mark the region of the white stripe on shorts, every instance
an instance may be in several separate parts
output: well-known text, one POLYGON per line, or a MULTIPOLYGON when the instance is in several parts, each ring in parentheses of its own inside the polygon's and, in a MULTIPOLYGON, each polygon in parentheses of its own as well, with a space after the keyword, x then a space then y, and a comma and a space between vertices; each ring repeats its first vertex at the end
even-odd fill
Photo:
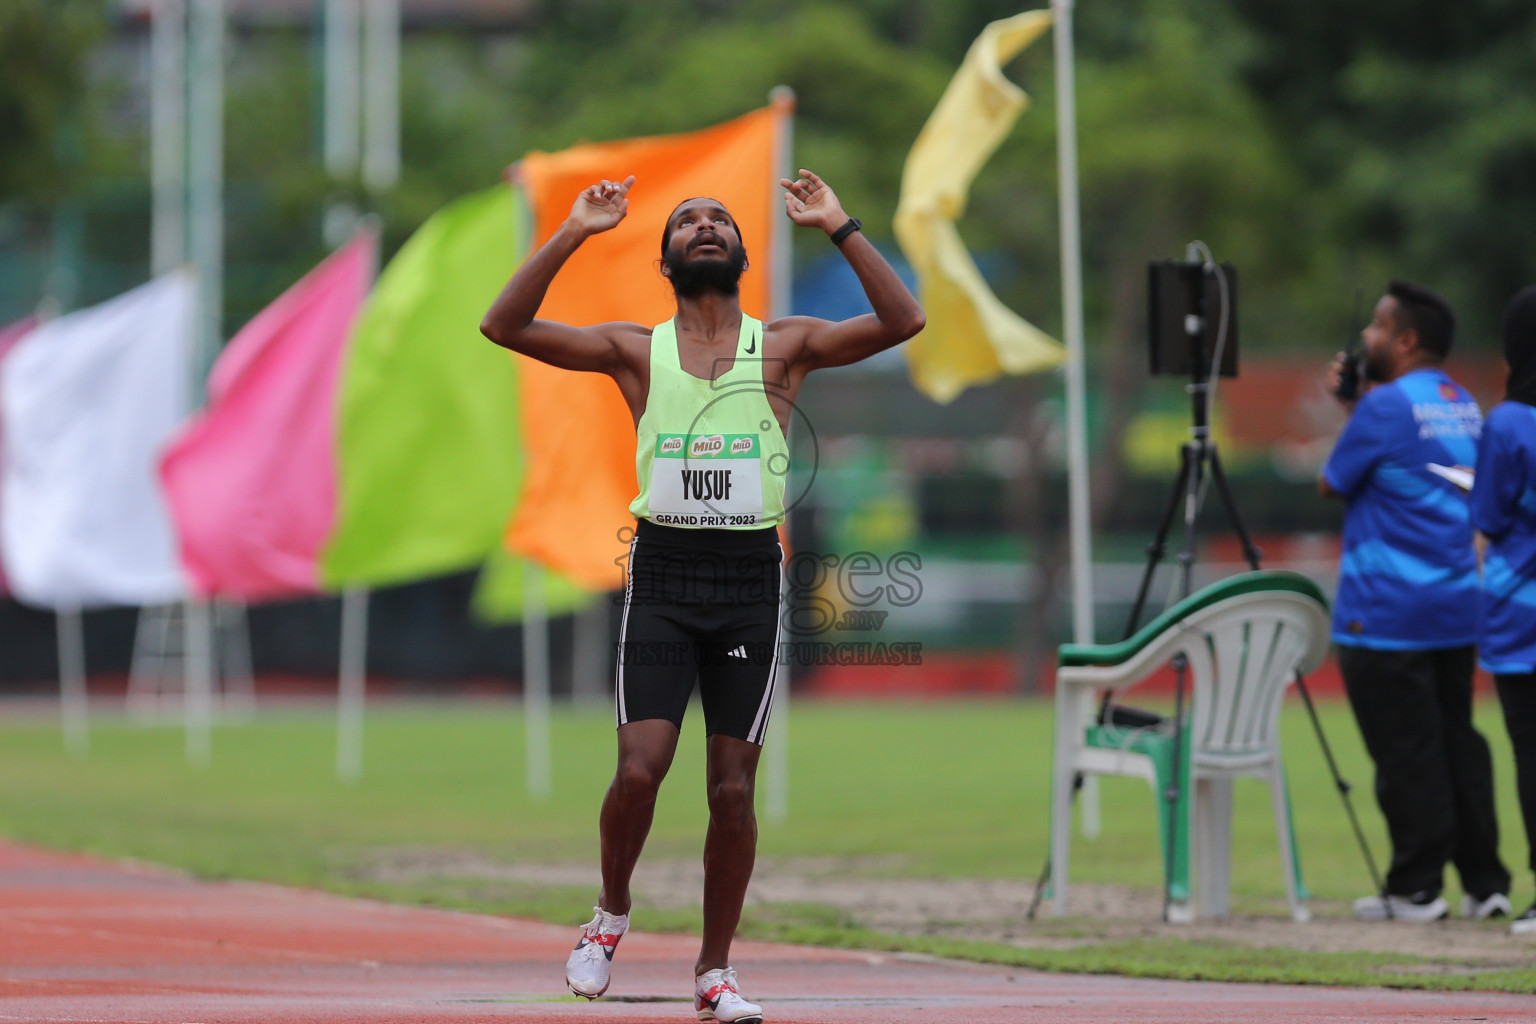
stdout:
POLYGON ((633 590, 633 565, 635 549, 638 538, 638 522, 635 535, 631 542, 626 571, 625 588, 625 602, 621 620, 621 627, 616 660, 615 683, 616 717, 618 726, 627 723, 624 693, 624 672, 625 642, 627 634, 627 626, 633 590))
POLYGON ((780 575, 779 600, 776 610, 776 626, 772 660, 770 665, 768 683, 754 722, 748 736, 749 741, 762 745, 765 739, 766 731, 772 708, 774 693, 776 689, 780 658, 780 645, 783 623, 784 569, 783 571, 784 553, 780 543, 780 575))

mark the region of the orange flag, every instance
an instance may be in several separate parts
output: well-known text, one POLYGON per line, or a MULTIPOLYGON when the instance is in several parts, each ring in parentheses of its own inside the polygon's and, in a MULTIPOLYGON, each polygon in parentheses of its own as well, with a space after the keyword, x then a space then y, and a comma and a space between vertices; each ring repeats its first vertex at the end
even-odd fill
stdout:
MULTIPOLYGON (((774 219, 784 217, 775 147, 779 127, 791 113, 788 103, 770 106, 712 128, 690 133, 584 145, 557 153, 529 153, 515 169, 534 214, 533 248, 543 245, 566 218, 578 194, 592 183, 635 175, 626 218, 616 229, 589 238, 555 277, 537 316, 580 326, 623 320, 651 326, 669 319, 676 310, 670 286, 660 273, 661 238, 668 214, 683 200, 701 196, 719 199, 736 219, 750 262, 741 282, 741 304, 749 315, 766 320, 773 259, 769 240, 774 219)), ((627 509, 636 492, 634 423, 616 385, 607 375, 566 371, 519 356, 527 472, 523 493, 506 531, 506 547, 597 591, 622 587, 622 568, 634 522, 627 509)))

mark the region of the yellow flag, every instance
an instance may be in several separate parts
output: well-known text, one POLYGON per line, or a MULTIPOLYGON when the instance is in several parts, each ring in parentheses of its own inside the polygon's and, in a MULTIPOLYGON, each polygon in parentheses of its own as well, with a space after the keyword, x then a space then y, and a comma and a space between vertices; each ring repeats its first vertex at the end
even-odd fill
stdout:
POLYGON ((1041 35, 1051 24, 1050 11, 1032 11, 989 24, 978 37, 924 127, 907 158, 894 226, 898 241, 917 274, 928 327, 903 347, 915 383, 927 396, 946 403, 970 386, 990 381, 1002 373, 1022 374, 1056 367, 1064 359, 1061 345, 1005 307, 987 286, 955 228, 955 220, 963 213, 972 181, 1029 102, 1025 93, 1002 75, 1001 66, 1041 35))

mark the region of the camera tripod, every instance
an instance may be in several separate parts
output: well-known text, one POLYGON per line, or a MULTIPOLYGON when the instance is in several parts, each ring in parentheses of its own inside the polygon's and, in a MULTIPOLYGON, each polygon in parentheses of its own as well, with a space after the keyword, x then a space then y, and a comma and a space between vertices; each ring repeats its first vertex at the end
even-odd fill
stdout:
MULTIPOLYGON (((1198 357, 1192 363, 1190 384, 1193 418, 1190 438, 1181 446, 1179 471, 1154 538, 1147 548, 1147 562, 1122 639, 1129 639, 1137 630, 1157 569, 1167 555, 1169 534, 1181 512, 1183 539, 1175 558, 1180 599, 1190 596, 1198 536, 1198 521, 1208 483, 1214 485, 1250 570, 1260 569, 1261 554, 1243 524, 1209 427, 1210 385, 1204 360, 1198 357)), ((1352 784, 1341 775, 1302 673, 1298 669, 1294 680, 1377 892, 1385 892, 1382 878, 1350 799, 1352 784)), ((1175 671, 1175 705, 1172 720, 1172 770, 1169 784, 1161 795, 1171 818, 1179 802, 1184 761, 1184 716, 1188 679, 1188 662, 1181 653, 1171 661, 1175 671)), ((1173 875, 1179 839, 1178 829, 1170 826, 1166 831, 1163 897, 1163 920, 1170 921, 1173 875)), ((1142 726, 1158 717, 1136 709, 1116 709, 1106 692, 1097 717, 1102 724, 1128 712, 1142 726)), ((1052 870, 1048 855, 1026 915, 1028 921, 1034 918, 1052 870)), ((1081 772, 1073 777, 1073 798, 1084 782, 1081 772)), ((1198 351, 1198 340, 1193 329, 1190 333, 1191 346, 1198 351)))
MULTIPOLYGON (((1190 385, 1197 412, 1191 438, 1181 446, 1180 470, 1154 539, 1148 547, 1148 561, 1124 632, 1127 638, 1136 632, 1157 568, 1166 556, 1169 532, 1182 505, 1183 513, 1183 541, 1176 557, 1180 599, 1190 595, 1200 513, 1207 479, 1214 485, 1250 570, 1260 569, 1261 553, 1244 526, 1205 417, 1208 386, 1203 380, 1190 385)), ((1302 672, 1295 672, 1295 682, 1331 776, 1377 892, 1384 891, 1382 879, 1350 797, 1353 785, 1341 775, 1302 672)), ((1171 816, 1182 795, 1181 791, 1188 664, 1182 654, 1172 660, 1175 671, 1175 704, 1172 725, 1172 770, 1170 783, 1162 795, 1171 816)), ((1163 918, 1169 920, 1173 871, 1179 839, 1178 829, 1169 827, 1166 836, 1163 918)), ((1101 720, 1112 713, 1107 694, 1100 712, 1101 720)), ((1074 792, 1082 780, 1074 778, 1074 792)))

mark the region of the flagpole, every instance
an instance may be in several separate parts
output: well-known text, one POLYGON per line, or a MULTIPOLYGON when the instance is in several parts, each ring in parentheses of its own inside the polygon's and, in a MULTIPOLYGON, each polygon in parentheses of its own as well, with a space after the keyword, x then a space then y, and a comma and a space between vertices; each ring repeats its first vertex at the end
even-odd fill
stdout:
MULTIPOLYGON (((1069 539, 1074 643, 1092 644, 1095 640, 1091 542, 1091 514, 1087 441, 1083 306, 1081 268, 1080 205, 1077 152, 1073 20, 1074 0, 1052 0, 1058 145, 1058 172, 1062 298, 1066 355, 1064 369, 1066 400, 1069 508, 1069 539)), ((1080 824, 1086 837, 1099 835, 1100 821, 1097 780, 1089 775, 1082 788, 1080 824)), ((1056 912, 1065 913, 1064 892, 1057 886, 1056 912)))
POLYGON ((378 193, 393 187, 399 176, 399 112, 400 0, 368 0, 363 15, 363 112, 362 175, 365 184, 371 192, 378 193))
POLYGON ((188 147, 191 256, 198 273, 197 316, 194 337, 193 384, 194 401, 200 400, 203 382, 221 344, 222 325, 224 222, 223 199, 223 98, 225 17, 224 0, 191 0, 190 39, 190 87, 188 147))
MULTIPOLYGON (((223 151, 224 75, 226 18, 224 0, 189 0, 187 175, 189 257, 196 269, 196 294, 191 359, 191 394, 194 407, 204 398, 206 376, 222 345, 223 277, 224 266, 223 151)), ((203 765, 211 758, 211 706, 214 671, 212 621, 205 598, 188 598, 183 607, 184 650, 183 705, 188 760, 203 765)))
MULTIPOLYGON (((774 678, 769 681, 774 690, 774 713, 770 719, 771 742, 767 744, 764 813, 769 821, 782 821, 787 818, 789 803, 789 771, 788 744, 791 691, 791 665, 780 656, 774 660, 774 678)), ((769 191, 772 256, 771 267, 769 320, 790 314, 792 288, 792 243, 789 218, 783 213, 780 189, 775 184, 769 191)), ((769 93, 770 103, 783 112, 775 141, 775 165, 781 177, 793 179, 798 175, 793 160, 795 93, 789 86, 779 85, 769 93)))
POLYGON ((184 619, 185 685, 183 700, 186 757, 193 765, 206 766, 211 761, 211 733, 213 675, 212 628, 208 598, 190 598, 186 601, 184 619))
POLYGON ((1061 270, 1065 349, 1065 377, 1069 487, 1069 535, 1072 587, 1073 633, 1075 643, 1086 644, 1095 641, 1091 549, 1091 512, 1089 494, 1084 363, 1084 337, 1076 127, 1073 40, 1073 0, 1052 0, 1058 133, 1058 155, 1061 270))
POLYGON ((186 0, 153 0, 151 31, 151 144, 152 211, 151 264, 154 277, 168 273, 185 259, 186 201, 186 0))
MULTIPOLYGON (((359 781, 363 771, 363 755, 370 589, 367 585, 354 583, 342 589, 342 596, 338 684, 336 770, 338 779, 349 783, 359 781)), ((368 268, 369 288, 378 276, 379 240, 382 236, 382 219, 375 214, 362 217, 356 226, 359 236, 371 236, 372 265, 368 268)))
POLYGON ((339 779, 345 782, 354 782, 361 778, 363 762, 363 722, 365 710, 369 591, 367 587, 353 585, 345 588, 342 595, 338 698, 336 771, 339 779))
MULTIPOLYGON (((780 189, 775 180, 769 188, 769 222, 772 226, 770 243, 773 247, 770 277, 769 320, 788 315, 792 291, 792 252, 791 223, 782 211, 783 205, 780 189)), ((783 112, 776 135, 774 165, 780 177, 794 179, 796 175, 793 159, 794 114, 796 107, 796 94, 788 85, 780 85, 771 90, 769 96, 770 104, 783 112)))
POLYGON ((58 651, 62 722, 66 751, 72 756, 81 757, 88 753, 89 742, 88 723, 88 704, 82 616, 79 608, 60 608, 55 610, 56 638, 58 651))
POLYGON ((548 800, 551 791, 550 714, 550 677, 547 609, 544 590, 544 568, 538 562, 529 561, 524 575, 523 655, 523 675, 527 788, 529 796, 537 801, 548 800))
POLYGON ((357 172, 360 140, 358 84, 360 63, 359 46, 360 13, 358 0, 325 0, 323 39, 324 66, 323 87, 323 160, 327 171, 334 177, 345 177, 357 172))
MULTIPOLYGON (((340 181, 349 180, 359 172, 360 146, 360 0, 324 0, 323 149, 324 166, 331 177, 340 181)), ((323 233, 328 244, 339 245, 353 232, 358 212, 351 202, 330 203, 324 214, 323 233)))
POLYGON ((571 694, 573 704, 600 706, 607 698, 609 690, 604 678, 612 674, 607 655, 614 649, 609 616, 607 594, 597 596, 575 613, 573 627, 572 673, 571 694))

